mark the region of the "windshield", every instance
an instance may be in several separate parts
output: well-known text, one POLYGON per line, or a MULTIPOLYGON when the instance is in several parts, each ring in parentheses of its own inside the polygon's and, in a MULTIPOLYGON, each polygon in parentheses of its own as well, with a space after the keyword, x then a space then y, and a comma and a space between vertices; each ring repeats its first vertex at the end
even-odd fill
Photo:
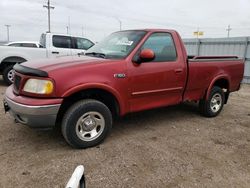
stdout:
POLYGON ((127 57, 129 54, 135 47, 142 38, 146 33, 145 31, 120 31, 122 32, 117 32, 112 34, 99 43, 95 45, 89 49, 85 52, 85 55, 88 55, 100 57, 120 59, 127 57))

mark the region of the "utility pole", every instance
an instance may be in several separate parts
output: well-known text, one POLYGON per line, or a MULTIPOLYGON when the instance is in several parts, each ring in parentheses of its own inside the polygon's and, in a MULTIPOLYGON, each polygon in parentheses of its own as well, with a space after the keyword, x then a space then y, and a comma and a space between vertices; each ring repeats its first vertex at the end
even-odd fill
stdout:
POLYGON ((67 32, 68 35, 69 33, 69 26, 66 26, 67 32))
POLYGON ((118 18, 120 28, 120 32, 122 29, 122 21, 119 19, 118 18))
POLYGON ((197 32, 196 38, 197 36, 197 42, 199 38, 199 31, 200 33, 199 28, 198 26, 196 33, 197 32))
POLYGON ((228 39, 230 36, 230 32, 232 29, 229 24, 227 30, 226 28, 227 34, 228 39))
POLYGON ((9 27, 12 26, 7 24, 5 25, 7 29, 7 42, 9 42, 9 27))
POLYGON ((84 35, 84 27, 80 28, 82 29, 82 38, 84 35))
POLYGON ((47 5, 43 5, 44 8, 48 9, 48 33, 52 32, 51 31, 50 18, 50 9, 54 9, 56 7, 50 6, 50 0, 48 0, 47 5))
POLYGON ((200 33, 199 28, 198 26, 196 33, 197 32, 196 46, 197 48, 197 56, 199 56, 199 50, 200 46, 199 41, 199 31, 200 33))
POLYGON ((196 29, 198 30, 193 33, 196 37, 196 41, 197 51, 197 55, 199 55, 200 51, 200 43, 199 36, 203 36, 204 34, 204 32, 202 31, 200 31, 199 27, 196 29))
POLYGON ((120 32, 122 29, 122 21, 116 17, 115 18, 119 23, 120 32))
POLYGON ((70 20, 70 16, 68 16, 68 33, 66 34, 70 34, 71 32, 71 27, 70 20))

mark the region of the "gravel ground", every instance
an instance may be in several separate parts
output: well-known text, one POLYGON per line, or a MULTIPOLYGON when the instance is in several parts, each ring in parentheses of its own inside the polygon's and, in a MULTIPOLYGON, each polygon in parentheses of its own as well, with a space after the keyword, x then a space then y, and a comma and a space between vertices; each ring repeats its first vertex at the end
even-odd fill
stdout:
MULTIPOLYGON (((0 114, 1 119, 0 126, 0 187, 64 187, 75 167, 82 163, 85 167, 87 187, 205 187, 250 187, 250 85, 243 85, 240 91, 232 94, 227 105, 219 116, 215 118, 205 118, 200 116, 195 104, 186 104, 128 115, 115 123, 111 135, 100 146, 83 150, 73 149, 67 145, 58 131, 38 131, 19 124, 15 124, 8 114, 5 115, 1 105, 0 114)), ((0 99, 1 101, 6 88, 0 79, 0 99)))

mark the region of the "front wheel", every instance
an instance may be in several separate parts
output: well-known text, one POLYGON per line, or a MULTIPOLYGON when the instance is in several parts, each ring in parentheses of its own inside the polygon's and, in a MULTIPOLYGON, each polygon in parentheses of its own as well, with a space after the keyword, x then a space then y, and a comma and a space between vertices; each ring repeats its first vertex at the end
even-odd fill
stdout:
POLYGON ((62 122, 62 133, 66 141, 72 146, 76 148, 84 148, 91 147, 97 145, 103 141, 106 137, 110 131, 112 127, 112 115, 110 111, 106 105, 96 100, 88 99, 86 100, 82 100, 78 102, 71 106, 64 116, 62 122))
POLYGON ((14 71, 13 66, 15 65, 9 65, 5 67, 3 71, 3 78, 4 82, 8 85, 11 85, 13 83, 14 79, 14 71))
POLYGON ((219 87, 215 86, 216 87, 213 87, 210 93, 208 100, 202 99, 199 103, 199 107, 201 114, 207 117, 214 117, 218 115, 221 111, 224 105, 225 97, 223 90, 219 87))

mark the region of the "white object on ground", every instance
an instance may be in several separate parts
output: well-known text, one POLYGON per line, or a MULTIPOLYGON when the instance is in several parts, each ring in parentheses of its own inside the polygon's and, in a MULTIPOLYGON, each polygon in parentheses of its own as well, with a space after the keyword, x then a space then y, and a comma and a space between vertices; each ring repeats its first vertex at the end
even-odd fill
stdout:
POLYGON ((79 187, 79 185, 80 181, 83 176, 84 172, 84 166, 82 165, 80 165, 76 167, 72 175, 67 184, 65 188, 75 188, 79 187))

